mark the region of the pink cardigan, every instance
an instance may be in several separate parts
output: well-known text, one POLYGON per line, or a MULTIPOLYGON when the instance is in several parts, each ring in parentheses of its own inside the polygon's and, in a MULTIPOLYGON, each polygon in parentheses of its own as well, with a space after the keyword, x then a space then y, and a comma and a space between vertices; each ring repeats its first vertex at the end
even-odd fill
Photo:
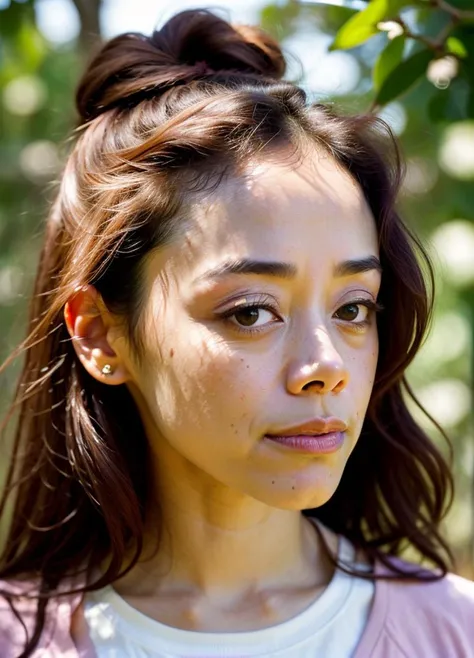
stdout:
MULTIPOLYGON (((353 658, 474 658, 474 583, 452 574, 440 580, 432 582, 376 580, 374 602, 366 628, 353 658)), ((96 658, 82 611, 81 596, 55 599, 44 633, 32 658, 96 658)), ((2 596, 0 602, 0 658, 16 658, 21 652, 25 636, 24 629, 14 616, 2 596)), ((30 629, 33 617, 31 605, 26 601, 20 609, 24 612, 23 620, 30 629)), ((375 567, 378 573, 387 573, 386 568, 379 564, 375 567)), ((14 589, 9 583, 8 590, 14 589)))

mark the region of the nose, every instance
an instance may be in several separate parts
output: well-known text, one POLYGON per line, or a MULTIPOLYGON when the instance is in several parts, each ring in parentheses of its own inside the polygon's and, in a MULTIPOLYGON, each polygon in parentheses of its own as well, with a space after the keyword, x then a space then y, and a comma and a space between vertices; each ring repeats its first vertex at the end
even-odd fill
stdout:
POLYGON ((305 341, 304 347, 305 357, 298 356, 290 362, 287 372, 287 391, 293 395, 310 394, 340 393, 347 386, 349 379, 349 373, 340 354, 335 347, 325 328, 318 328, 312 331, 311 342, 305 341))

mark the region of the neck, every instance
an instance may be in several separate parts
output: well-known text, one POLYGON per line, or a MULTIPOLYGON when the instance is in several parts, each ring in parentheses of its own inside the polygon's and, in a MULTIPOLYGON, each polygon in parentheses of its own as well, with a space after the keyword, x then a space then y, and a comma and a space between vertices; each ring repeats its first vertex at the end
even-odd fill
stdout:
MULTIPOLYGON (((294 590, 299 587, 324 587, 332 576, 333 568, 313 523, 304 517, 300 510, 285 510, 274 508, 221 484, 195 467, 163 443, 159 453, 154 460, 154 502, 148 516, 145 549, 141 560, 120 583, 119 589, 126 596, 152 596, 164 593, 179 593, 201 596, 211 599, 239 599, 253 592, 294 590)), ((326 537, 332 551, 337 552, 337 538, 331 533, 326 537)))

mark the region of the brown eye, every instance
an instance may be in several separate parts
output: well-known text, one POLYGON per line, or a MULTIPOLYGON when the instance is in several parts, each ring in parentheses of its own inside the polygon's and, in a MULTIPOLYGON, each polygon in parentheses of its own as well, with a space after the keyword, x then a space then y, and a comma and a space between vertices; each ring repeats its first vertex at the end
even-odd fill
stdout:
POLYGON ((335 314, 337 318, 354 326, 363 326, 368 324, 370 313, 373 305, 369 300, 366 302, 353 303, 342 306, 335 314), (359 314, 362 309, 362 313, 360 316, 359 314))
POLYGON ((341 319, 345 321, 353 321, 358 317, 360 305, 358 304, 349 304, 342 307, 337 312, 337 316, 341 319))
POLYGON ((261 305, 257 305, 252 305, 243 306, 237 310, 227 314, 224 318, 238 329, 250 331, 256 331, 272 324, 279 320, 278 315, 271 309, 261 305))
POLYGON ((252 326, 259 318, 261 311, 259 308, 244 308, 233 314, 233 316, 240 325, 245 326, 252 326))

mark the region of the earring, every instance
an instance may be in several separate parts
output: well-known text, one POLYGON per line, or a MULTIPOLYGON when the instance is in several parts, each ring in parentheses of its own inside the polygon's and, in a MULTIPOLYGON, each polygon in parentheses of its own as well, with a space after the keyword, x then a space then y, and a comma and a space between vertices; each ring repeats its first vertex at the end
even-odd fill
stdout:
POLYGON ((109 375, 112 374, 113 370, 111 365, 109 364, 105 364, 102 368, 101 372, 105 375, 109 375))

